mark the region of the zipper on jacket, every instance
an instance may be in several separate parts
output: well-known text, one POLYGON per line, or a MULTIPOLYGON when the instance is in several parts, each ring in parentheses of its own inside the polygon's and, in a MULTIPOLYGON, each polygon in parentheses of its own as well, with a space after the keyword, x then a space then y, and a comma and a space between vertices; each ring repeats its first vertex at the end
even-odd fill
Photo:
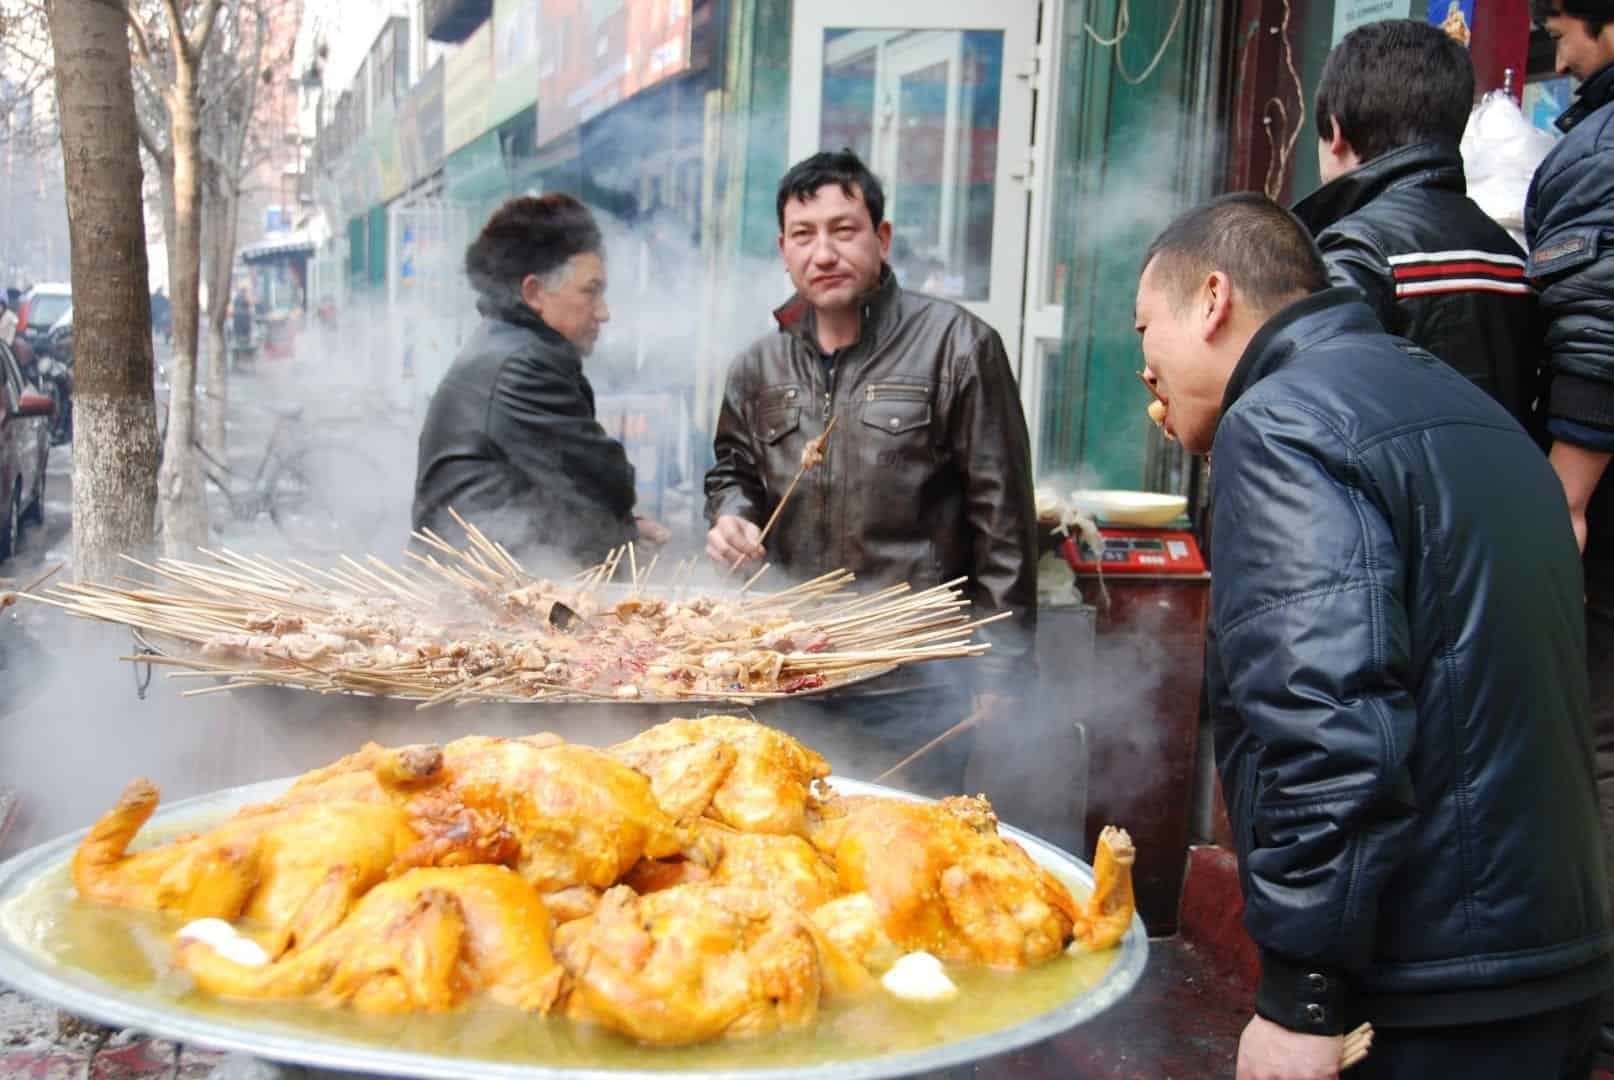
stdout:
MULTIPOLYGON (((827 554, 832 551, 831 545, 834 537, 834 528, 832 520, 832 484, 830 474, 831 463, 827 451, 819 467, 821 475, 818 479, 822 497, 822 508, 821 518, 824 530, 824 546, 820 549, 827 554)), ((826 431, 834 415, 834 396, 840 364, 837 358, 833 356, 829 360, 823 417, 823 421, 826 431)), ((839 564, 835 558, 825 558, 826 566, 820 568, 820 573, 839 564)))
POLYGON ((884 400, 898 400, 929 401, 930 391, 928 387, 904 383, 875 383, 865 388, 865 400, 870 402, 884 400))

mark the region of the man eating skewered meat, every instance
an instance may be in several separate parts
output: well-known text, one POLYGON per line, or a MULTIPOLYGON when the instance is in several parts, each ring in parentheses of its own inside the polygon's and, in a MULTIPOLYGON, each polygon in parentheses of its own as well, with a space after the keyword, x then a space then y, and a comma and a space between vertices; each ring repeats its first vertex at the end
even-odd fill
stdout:
POLYGON ((543 549, 586 564, 600 561, 611 549, 636 539, 665 542, 666 530, 656 522, 634 516, 634 471, 621 444, 608 436, 596 419, 593 391, 582 367, 608 317, 602 235, 589 210, 568 195, 514 198, 495 211, 467 251, 465 267, 483 318, 434 394, 420 438, 413 520, 415 529, 430 529, 456 544, 462 537, 449 511, 459 512, 518 555, 543 549))
POLYGON ((1368 1020, 1375 1030, 1372 1052, 1351 1076, 1500 1078, 1590 1075, 1600 995, 1614 982, 1606 880, 1593 769, 1581 579, 1566 499, 1534 442, 1497 402, 1428 352, 1386 332, 1356 292, 1329 284, 1322 258, 1300 222, 1263 196, 1238 193, 1187 212, 1157 237, 1144 261, 1135 314, 1147 372, 1185 451, 1214 455, 1212 605, 1206 675, 1217 762, 1239 856, 1245 925, 1261 952, 1261 985, 1239 1048, 1239 1080, 1307 1080, 1338 1075, 1343 1033, 1368 1020))
MULTIPOLYGON (((893 236, 880 183, 850 150, 820 153, 793 166, 778 187, 779 248, 797 295, 773 314, 779 327, 744 351, 731 366, 714 442, 716 463, 706 476, 709 556, 726 567, 767 560, 794 578, 809 578, 844 566, 867 588, 906 582, 919 589, 963 576, 977 615, 1012 612, 1014 617, 983 629, 992 653, 972 664, 975 686, 960 689, 935 683, 899 694, 869 694, 834 705, 819 723, 848 722, 856 733, 850 744, 874 751, 852 768, 889 765, 976 710, 984 720, 1006 711, 1004 687, 1023 678, 1035 616, 1034 505, 1026 424, 1005 350, 997 331, 954 304, 903 290, 887 262, 893 236)), ((956 791, 961 783, 968 738, 944 744, 901 776, 902 782, 925 790, 956 791)))

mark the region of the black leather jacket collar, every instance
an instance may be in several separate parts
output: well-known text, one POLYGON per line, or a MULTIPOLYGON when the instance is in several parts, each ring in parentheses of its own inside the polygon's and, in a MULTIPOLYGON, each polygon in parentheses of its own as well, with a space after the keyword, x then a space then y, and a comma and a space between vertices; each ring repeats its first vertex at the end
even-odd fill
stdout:
POLYGON ((1378 320, 1353 288, 1330 288, 1308 296, 1289 305, 1270 318, 1250 340, 1228 382, 1222 404, 1222 415, 1226 414, 1242 394, 1256 382, 1286 365, 1292 356, 1317 340, 1348 332, 1383 332, 1378 320))
POLYGON ((1566 133, 1594 112, 1614 99, 1614 63, 1610 63, 1596 73, 1582 85, 1574 103, 1557 118, 1554 125, 1566 133))
POLYGON ((1456 146, 1440 142, 1425 142, 1402 147, 1379 156, 1326 184, 1295 205, 1294 213, 1315 235, 1393 188, 1415 185, 1446 189, 1459 194, 1466 194, 1466 180, 1462 159, 1456 146))
POLYGON ((548 324, 535 312, 519 299, 512 301, 501 300, 483 295, 478 298, 476 304, 478 312, 485 317, 497 319, 537 334, 548 348, 544 356, 557 362, 562 369, 574 374, 579 373, 582 367, 582 356, 575 346, 563 335, 548 324))
MULTIPOLYGON (((860 345, 871 346, 884 339, 900 317, 901 289, 895 274, 889 266, 884 265, 877 285, 862 299, 860 307, 860 345)), ((774 318, 782 331, 805 342, 816 351, 822 352, 816 333, 816 312, 809 302, 798 293, 774 311, 774 318)))

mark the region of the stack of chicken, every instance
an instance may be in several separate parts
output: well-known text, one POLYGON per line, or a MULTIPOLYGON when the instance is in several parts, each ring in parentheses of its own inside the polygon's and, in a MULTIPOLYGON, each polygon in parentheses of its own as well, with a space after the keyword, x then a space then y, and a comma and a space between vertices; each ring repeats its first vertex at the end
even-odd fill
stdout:
POLYGON ((158 804, 155 786, 137 780, 91 830, 73 858, 74 885, 91 902, 162 911, 190 922, 176 936, 174 959, 203 992, 240 999, 308 999, 380 1014, 449 1010, 479 995, 522 1010, 595 1022, 650 1044, 679 1045, 811 1024, 826 999, 869 992, 917 953, 945 963, 1019 968, 1047 961, 1073 945, 1097 950, 1115 947, 1132 920, 1131 844, 1122 830, 1105 830, 1096 859, 1097 886, 1084 906, 1000 830, 985 799, 958 797, 936 803, 838 795, 822 783, 830 770, 820 755, 788 736, 747 719, 713 716, 668 722, 603 751, 549 737, 468 737, 444 745, 385 748, 373 745, 300 779, 275 802, 248 807, 209 831, 131 854, 128 846, 158 804))

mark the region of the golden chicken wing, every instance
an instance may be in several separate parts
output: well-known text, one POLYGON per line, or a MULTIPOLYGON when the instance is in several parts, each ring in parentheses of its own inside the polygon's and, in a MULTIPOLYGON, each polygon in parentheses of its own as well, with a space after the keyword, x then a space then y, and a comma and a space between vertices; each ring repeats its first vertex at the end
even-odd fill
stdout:
POLYGON ((623 885, 608 891, 594 915, 562 926, 556 934, 556 954, 573 979, 567 1015, 599 1023, 649 1044, 686 1045, 725 1036, 752 1036, 813 1022, 824 992, 855 992, 869 987, 870 977, 859 965, 839 953, 801 913, 760 891, 701 883, 684 885, 641 897, 623 885))
POLYGON ((998 832, 996 817, 985 798, 954 797, 932 804, 892 798, 833 796, 816 813, 811 839, 834 860, 842 892, 868 895, 869 904, 842 901, 823 917, 822 925, 833 928, 832 937, 848 946, 861 941, 871 950, 859 956, 874 966, 890 956, 879 933, 903 951, 925 950, 944 960, 1016 967, 1038 963, 1057 954, 1070 942, 1080 910, 1063 884, 998 832), (878 928, 866 925, 871 908, 878 916, 878 928))
POLYGON ((746 832, 805 835, 808 792, 814 781, 829 776, 830 766, 820 755, 787 734, 742 717, 718 715, 667 721, 607 750, 610 754, 650 776, 659 796, 671 802, 669 809, 677 816, 702 814, 746 832), (700 805, 702 793, 712 792, 705 805, 700 805))
MULTIPOLYGON (((524 738, 466 737, 441 746, 416 746, 390 749, 372 745, 334 765, 307 776, 289 790, 276 805, 317 801, 331 795, 399 804, 407 810, 423 840, 398 858, 400 867, 503 863, 512 865, 544 894, 608 889, 642 857, 663 858, 685 852, 693 840, 659 804, 646 777, 604 752, 542 735, 524 738)), ((581 894, 570 892, 569 904, 581 894)))
POLYGON ((1074 931, 1076 940, 1089 950, 1100 951, 1117 946, 1130 926, 1136 912, 1131 869, 1135 861, 1135 849, 1128 832, 1115 826, 1106 826, 1101 830, 1094 857, 1094 888, 1076 922, 1074 931))
POLYGON ((363 1012, 390 1013, 451 1010, 475 992, 527 1012, 548 1013, 563 992, 565 975, 550 950, 551 917, 535 890, 512 870, 495 866, 415 869, 371 889, 340 924, 318 941, 269 964, 256 966, 227 959, 210 942, 182 937, 176 947, 176 965, 191 974, 201 990, 217 995, 249 999, 314 998, 327 1006, 348 1005, 363 1012))

